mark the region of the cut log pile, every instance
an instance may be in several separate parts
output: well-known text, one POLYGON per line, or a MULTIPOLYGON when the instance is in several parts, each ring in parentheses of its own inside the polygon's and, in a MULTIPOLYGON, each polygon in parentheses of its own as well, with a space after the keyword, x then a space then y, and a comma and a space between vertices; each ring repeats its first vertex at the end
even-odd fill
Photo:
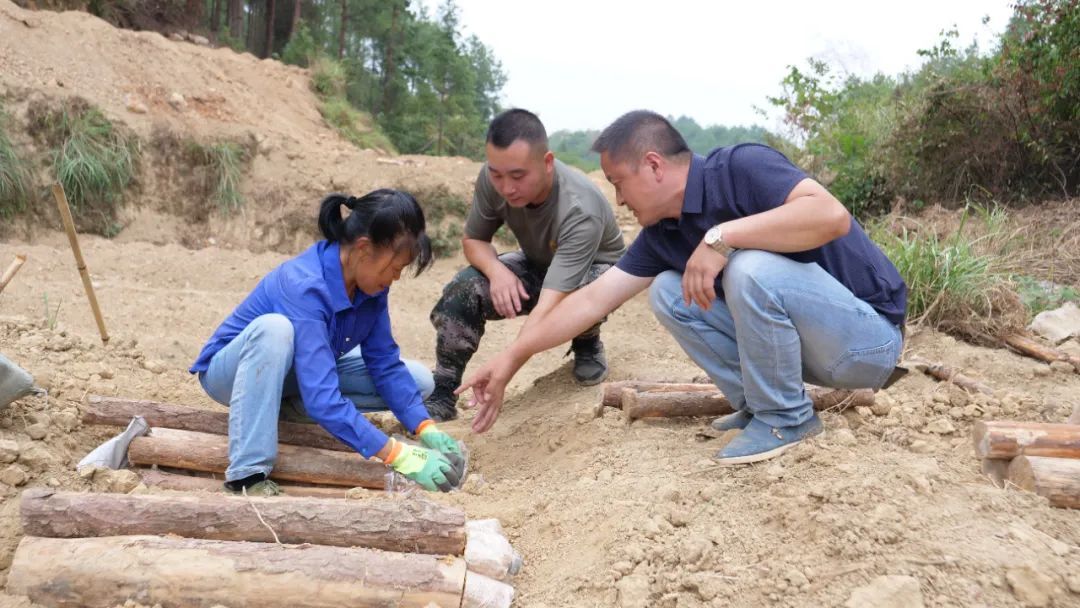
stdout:
MULTIPOLYGON (((435 503, 420 493, 393 494, 348 488, 385 489, 386 467, 328 443, 334 439, 313 426, 283 423, 279 456, 272 476, 298 484, 282 486, 287 495, 269 498, 225 495, 219 479, 164 472, 155 468, 138 470, 145 485, 179 492, 131 494, 71 493, 36 488, 22 493, 21 514, 25 535, 15 553, 8 577, 8 592, 26 595, 42 606, 116 606, 130 599, 166 607, 222 604, 270 606, 335 605, 507 608, 514 598, 512 579, 522 564, 497 520, 468 521, 462 509, 435 503)), ((127 450, 130 463, 220 474, 227 464, 227 415, 168 404, 92 397, 83 411, 84 422, 125 426, 135 414, 145 417, 153 428, 148 436, 135 439, 127 450), (153 427, 156 422, 180 428, 153 427)))
POLYGON ((1066 424, 996 421, 975 423, 973 431, 975 453, 982 461, 982 471, 1000 486, 1008 482, 1022 489, 1036 493, 1048 499, 1051 505, 1064 508, 1080 508, 1080 424, 1066 424))

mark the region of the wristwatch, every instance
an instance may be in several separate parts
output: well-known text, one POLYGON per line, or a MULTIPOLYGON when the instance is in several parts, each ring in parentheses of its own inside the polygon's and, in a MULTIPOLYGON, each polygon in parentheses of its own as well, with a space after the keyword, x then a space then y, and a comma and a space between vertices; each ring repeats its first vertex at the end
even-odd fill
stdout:
POLYGON ((709 229, 704 236, 704 243, 715 251, 728 258, 734 250, 734 248, 726 244, 723 239, 721 225, 716 225, 709 229))

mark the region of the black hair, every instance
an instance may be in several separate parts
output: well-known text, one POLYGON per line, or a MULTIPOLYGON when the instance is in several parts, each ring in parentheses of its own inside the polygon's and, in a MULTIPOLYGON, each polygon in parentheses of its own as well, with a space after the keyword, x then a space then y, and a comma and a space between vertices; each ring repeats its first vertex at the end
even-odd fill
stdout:
POLYGON ((682 159, 688 157, 691 152, 684 138, 671 124, 667 119, 655 112, 644 110, 636 110, 624 114, 602 131, 591 147, 592 151, 601 154, 606 152, 611 159, 617 162, 638 161, 649 151, 653 151, 668 159, 682 159))
POLYGON ((422 208, 410 193, 392 189, 378 189, 358 198, 344 194, 335 193, 324 198, 320 205, 318 224, 320 230, 326 240, 342 244, 352 244, 362 237, 368 237, 377 248, 411 246, 413 251, 412 264, 416 269, 414 274, 418 275, 433 264, 431 241, 425 232, 425 220, 422 208), (341 206, 346 207, 351 211, 346 217, 342 217, 341 206), (408 238, 399 242, 403 236, 408 238))
POLYGON ((506 149, 519 139, 526 142, 537 151, 545 154, 548 150, 548 140, 546 131, 542 123, 536 115, 524 109, 514 108, 501 113, 493 119, 487 130, 486 141, 499 149, 506 149))

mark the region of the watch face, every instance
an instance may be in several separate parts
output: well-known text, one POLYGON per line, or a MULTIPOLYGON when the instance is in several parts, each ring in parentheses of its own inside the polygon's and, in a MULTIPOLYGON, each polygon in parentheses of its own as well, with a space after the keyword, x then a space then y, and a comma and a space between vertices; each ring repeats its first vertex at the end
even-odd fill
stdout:
POLYGON ((708 229, 705 235, 704 239, 706 244, 711 245, 717 242, 719 238, 719 230, 715 227, 708 229))

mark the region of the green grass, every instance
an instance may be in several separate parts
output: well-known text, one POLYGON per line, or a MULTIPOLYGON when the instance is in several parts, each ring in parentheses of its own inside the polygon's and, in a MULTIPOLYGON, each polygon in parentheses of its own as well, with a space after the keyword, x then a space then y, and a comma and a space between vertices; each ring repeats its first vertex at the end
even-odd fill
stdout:
POLYGON ((1031 276, 1017 276, 1015 278, 1019 294, 1022 302, 1032 315, 1036 315, 1044 311, 1058 308, 1067 302, 1080 302, 1080 290, 1072 286, 1064 285, 1057 285, 1048 281, 1041 281, 1031 276))
POLYGON ((222 214, 229 214, 239 209, 244 202, 241 190, 242 179, 250 155, 239 143, 224 141, 208 144, 189 143, 189 152, 194 163, 206 169, 208 190, 214 198, 222 214))
POLYGON ((980 237, 970 238, 963 235, 968 216, 967 212, 958 229, 948 238, 939 237, 934 231, 925 229, 892 231, 885 221, 874 222, 870 227, 870 234, 898 269, 908 288, 908 323, 925 323, 933 327, 959 329, 959 333, 977 336, 992 336, 1002 323, 1016 323, 1009 315, 1015 312, 1013 288, 1010 276, 996 264, 994 253, 985 251, 984 244, 993 240, 995 248, 1006 246, 1007 242, 1002 236, 1004 216, 996 212, 980 213, 986 230, 980 237))
POLYGON ((324 98, 339 98, 344 99, 347 81, 347 73, 342 63, 335 61, 324 56, 319 56, 311 62, 311 72, 312 86, 316 93, 324 98))
POLYGON ((29 166, 17 152, 7 133, 8 126, 10 122, 8 115, 0 107, 0 218, 9 219, 26 208, 30 198, 31 188, 31 182, 29 166))
POLYGON ((396 151, 392 143, 378 128, 367 126, 373 123, 367 114, 355 109, 344 97, 332 97, 324 100, 320 108, 321 113, 328 124, 338 131, 346 140, 363 149, 379 149, 392 153, 396 151))
POLYGON ((38 109, 32 116, 32 130, 41 134, 53 149, 52 164, 57 179, 62 185, 76 213, 92 211, 105 215, 111 215, 123 192, 134 179, 137 172, 138 149, 134 141, 116 129, 100 110, 79 99, 64 103, 59 109, 38 109))

